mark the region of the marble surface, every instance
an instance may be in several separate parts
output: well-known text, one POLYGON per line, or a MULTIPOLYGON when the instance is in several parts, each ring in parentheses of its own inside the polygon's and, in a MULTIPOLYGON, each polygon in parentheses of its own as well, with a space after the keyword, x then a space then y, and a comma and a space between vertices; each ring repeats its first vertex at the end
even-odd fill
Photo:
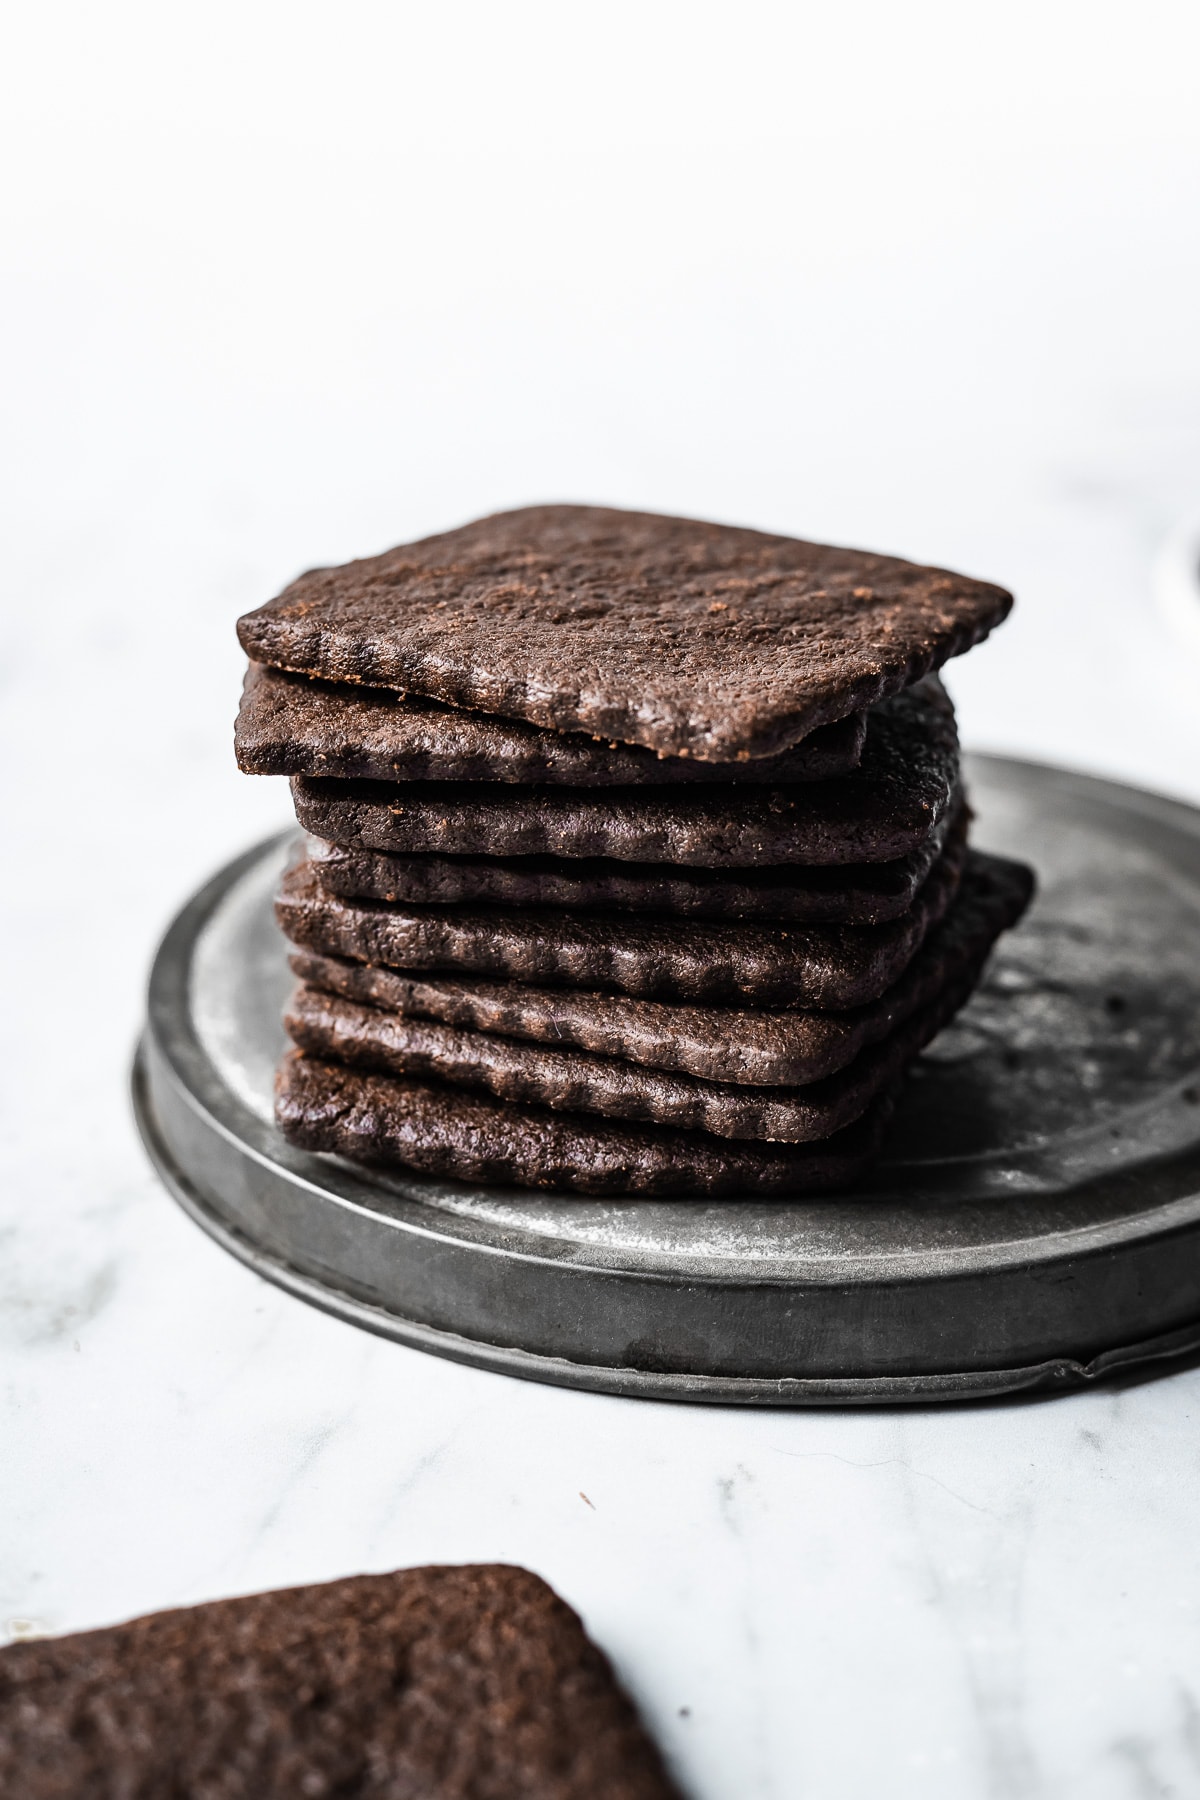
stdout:
POLYGON ((886 1413, 761 1414, 627 1402, 537 1387, 435 1361, 358 1333, 261 1284, 188 1225, 144 1171, 115 1090, 107 1145, 79 1146, 81 1164, 99 1150, 115 1164, 101 1190, 24 1227, 6 1240, 3 1363, 5 1521, 0 1612, 9 1632, 55 1631, 217 1595, 426 1561, 504 1558, 538 1569, 571 1600, 612 1656, 695 1796, 870 1793, 884 1782, 897 1794, 1128 1796, 1195 1792, 1200 1774, 1200 1611, 1193 1578, 1198 1373, 1048 1403, 886 1413))
POLYGON ((1143 1800, 1200 1793, 1200 1585, 1196 1577, 1200 1369, 1042 1403, 866 1412, 757 1413, 630 1402, 521 1384, 376 1341, 266 1286, 187 1223, 146 1166, 130 1117, 126 1083, 150 954, 171 913, 214 867, 288 818, 282 785, 237 776, 228 731, 241 672, 232 621, 294 574, 504 505, 561 496, 690 512, 923 556, 1011 583, 1021 600, 1012 624, 950 675, 969 742, 1070 763, 1200 800, 1200 641, 1177 594, 1200 498, 1200 128, 1193 97, 1195 58, 1160 7, 1142 39, 1077 19, 1085 46, 1039 11, 980 42, 923 6, 893 35, 886 7, 827 11, 826 68, 795 106, 798 47, 768 56, 758 24, 731 43, 681 12, 627 69, 612 47, 485 16, 453 40, 433 8, 418 40, 370 51, 387 9, 365 9, 344 42, 291 11, 258 28, 217 4, 206 40, 120 0, 97 22, 26 8, 37 67, 7 92, 0 270, 5 348, 19 347, 5 409, 5 614, 0 725, 6 861, 0 1091, 0 1637, 67 1630, 220 1595, 432 1560, 512 1558, 553 1581, 612 1655, 693 1800, 1143 1800), (556 55, 571 61, 570 106, 554 103, 556 55), (420 66, 398 109, 391 70, 420 66), (149 37, 169 74, 146 75, 149 37), (1171 556, 1171 606, 1155 584, 1171 556))

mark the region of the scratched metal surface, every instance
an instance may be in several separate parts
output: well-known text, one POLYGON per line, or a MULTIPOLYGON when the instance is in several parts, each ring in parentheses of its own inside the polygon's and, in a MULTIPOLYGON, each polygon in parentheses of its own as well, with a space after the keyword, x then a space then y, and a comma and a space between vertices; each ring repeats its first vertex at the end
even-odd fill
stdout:
POLYGON ((213 883, 175 927, 157 967, 142 1109, 153 1153, 194 1215, 265 1273, 373 1328, 519 1373, 627 1391, 744 1400, 881 1399, 1065 1383, 1093 1374, 1099 1357, 1182 1346, 1200 1315, 1200 814, 1179 804, 1068 773, 980 757, 969 768, 978 842, 1034 862, 1041 886, 1031 914, 1003 940, 980 992, 922 1059, 898 1110, 883 1163, 852 1195, 792 1202, 585 1200, 372 1174, 289 1150, 270 1125, 271 1075, 284 1041, 278 1017, 290 982, 269 899, 287 845, 277 840, 213 883), (187 1142, 173 1141, 167 1088, 187 1095, 187 1142))

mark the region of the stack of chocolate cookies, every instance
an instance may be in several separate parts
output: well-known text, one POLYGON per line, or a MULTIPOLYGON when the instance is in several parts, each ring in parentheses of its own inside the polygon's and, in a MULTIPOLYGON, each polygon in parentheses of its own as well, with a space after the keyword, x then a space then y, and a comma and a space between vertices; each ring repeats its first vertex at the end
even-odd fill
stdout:
POLYGON ((750 531, 607 509, 557 506, 506 513, 365 561, 310 572, 238 625, 250 664, 235 738, 244 771, 289 775, 308 850, 286 872, 277 908, 300 983, 285 1020, 295 1045, 278 1072, 277 1118, 288 1139, 309 1149, 475 1181, 598 1194, 797 1194, 845 1187, 876 1156, 904 1071, 973 991, 995 938, 1021 915, 1033 887, 1027 868, 970 850, 953 710, 934 670, 984 637, 1012 605, 1004 590, 943 571, 750 531))

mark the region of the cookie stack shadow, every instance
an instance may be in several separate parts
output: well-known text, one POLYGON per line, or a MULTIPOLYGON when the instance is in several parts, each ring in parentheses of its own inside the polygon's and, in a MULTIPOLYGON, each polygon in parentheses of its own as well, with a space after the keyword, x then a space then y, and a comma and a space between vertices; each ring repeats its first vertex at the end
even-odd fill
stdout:
POLYGON ((1002 591, 917 569, 941 608, 918 609, 909 565, 842 552, 855 594, 909 607, 892 661, 853 644, 835 579, 791 540, 585 508, 544 508, 504 516, 342 571, 316 571, 240 624, 250 661, 235 740, 244 771, 288 776, 307 845, 286 871, 276 906, 298 984, 285 1018, 294 1047, 279 1070, 276 1116, 288 1139, 309 1149, 490 1184, 612 1195, 798 1194, 847 1187, 878 1154, 891 1108, 911 1062, 971 995, 997 936, 1021 915, 1033 888, 1027 868, 971 849, 953 709, 932 667, 980 637, 1008 608, 1002 591), (629 594, 654 598, 665 677, 646 701, 622 668, 580 667, 578 594, 603 589, 610 621, 622 574, 629 594), (704 730, 704 672, 667 630, 697 597, 722 628, 731 603, 711 595, 732 593, 750 629, 725 644, 759 680, 740 679, 733 726, 704 730), (789 580, 807 607, 805 628, 829 639, 794 670, 779 666, 779 594, 789 580), (507 629, 502 652, 531 665, 525 688, 505 688, 496 670, 497 614, 507 629), (503 608, 515 564, 532 598, 514 621, 503 608), (564 618, 556 650, 533 631, 557 605, 564 618), (606 735, 578 728, 598 687, 606 735), (873 685, 855 674, 863 660, 882 671, 873 685), (931 578, 961 583, 948 602, 931 578))

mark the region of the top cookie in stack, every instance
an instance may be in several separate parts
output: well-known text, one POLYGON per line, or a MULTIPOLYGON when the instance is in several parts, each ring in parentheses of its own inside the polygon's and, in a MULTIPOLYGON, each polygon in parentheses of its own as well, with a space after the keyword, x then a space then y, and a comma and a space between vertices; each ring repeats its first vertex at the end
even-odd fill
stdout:
POLYGON ((297 1047, 279 1071, 278 1118, 293 1142, 438 1174, 589 1192, 664 1193, 802 1192, 847 1183, 871 1160, 904 1068, 971 991, 995 936, 1020 914, 1032 886, 1027 870, 968 851, 953 710, 932 670, 980 640, 1012 605, 1004 590, 943 571, 745 530, 608 509, 556 506, 514 511, 345 567, 310 572, 238 625, 251 662, 237 728, 237 758, 247 772, 289 774, 311 849, 286 875, 278 909, 301 983, 286 1022, 297 1047))

